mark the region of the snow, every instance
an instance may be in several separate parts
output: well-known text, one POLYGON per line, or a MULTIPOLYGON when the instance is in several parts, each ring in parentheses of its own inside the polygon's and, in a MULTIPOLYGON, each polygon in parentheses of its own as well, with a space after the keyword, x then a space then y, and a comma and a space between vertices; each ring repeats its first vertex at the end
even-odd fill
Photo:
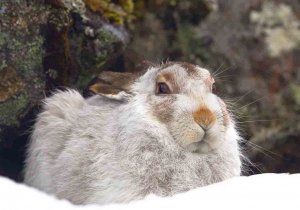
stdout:
POLYGON ((179 209, 197 210, 204 209, 228 209, 232 210, 239 209, 247 209, 251 210, 258 209, 290 209, 300 210, 300 174, 289 175, 287 174, 262 174, 248 177, 238 177, 219 183, 189 191, 189 192, 178 194, 172 197, 162 198, 151 195, 145 199, 140 201, 132 202, 128 204, 116 204, 104 206, 91 205, 83 206, 77 206, 72 204, 65 200, 59 200, 54 197, 22 184, 18 184, 4 177, 0 177, 0 210, 74 210, 137 210, 170 209, 174 210, 179 209))

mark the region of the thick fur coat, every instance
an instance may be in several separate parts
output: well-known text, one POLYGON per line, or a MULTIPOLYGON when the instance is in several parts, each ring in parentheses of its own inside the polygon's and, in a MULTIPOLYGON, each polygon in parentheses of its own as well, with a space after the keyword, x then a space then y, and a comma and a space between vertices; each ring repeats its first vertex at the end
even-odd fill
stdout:
POLYGON ((234 122, 223 101, 211 91, 214 81, 207 70, 194 65, 183 63, 169 63, 156 67, 152 67, 132 84, 129 93, 121 92, 116 95, 100 95, 85 99, 76 91, 72 90, 57 93, 46 99, 43 108, 36 121, 28 150, 25 173, 25 182, 29 185, 55 195, 60 198, 66 198, 76 204, 126 202, 142 198, 151 193, 163 196, 168 196, 173 194, 224 180, 240 174, 241 163, 238 142, 240 138, 235 127, 234 122))

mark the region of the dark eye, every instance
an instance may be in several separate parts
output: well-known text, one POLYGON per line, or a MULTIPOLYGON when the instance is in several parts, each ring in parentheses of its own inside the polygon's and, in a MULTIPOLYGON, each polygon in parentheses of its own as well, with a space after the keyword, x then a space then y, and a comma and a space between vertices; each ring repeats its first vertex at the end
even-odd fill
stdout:
POLYGON ((215 93, 217 92, 217 89, 215 83, 213 83, 212 86, 212 92, 215 93))
POLYGON ((171 91, 170 90, 167 84, 165 83, 158 83, 157 86, 157 93, 160 94, 170 94, 171 91))

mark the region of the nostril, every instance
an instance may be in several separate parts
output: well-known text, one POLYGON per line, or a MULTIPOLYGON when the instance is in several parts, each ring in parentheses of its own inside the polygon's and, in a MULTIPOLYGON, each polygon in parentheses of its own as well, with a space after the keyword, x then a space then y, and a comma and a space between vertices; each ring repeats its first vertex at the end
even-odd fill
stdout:
POLYGON ((207 126, 202 124, 197 124, 206 132, 208 130, 207 126))

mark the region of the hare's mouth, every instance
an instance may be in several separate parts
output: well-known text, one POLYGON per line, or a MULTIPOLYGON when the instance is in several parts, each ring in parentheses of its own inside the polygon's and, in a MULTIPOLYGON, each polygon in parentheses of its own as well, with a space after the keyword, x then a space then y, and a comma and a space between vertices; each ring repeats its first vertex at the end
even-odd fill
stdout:
POLYGON ((202 144, 205 144, 203 140, 203 139, 197 142, 192 143, 186 146, 186 148, 189 152, 196 153, 198 149, 204 145, 202 144))
POLYGON ((198 151, 199 149, 200 148, 205 146, 206 136, 207 138, 207 136, 205 132, 201 133, 200 132, 196 134, 198 135, 192 136, 194 137, 190 139, 193 139, 193 141, 189 141, 191 142, 185 146, 185 149, 188 150, 188 151, 193 153, 198 151))
POLYGON ((212 151, 213 150, 210 145, 211 144, 207 143, 206 139, 203 139, 197 142, 195 142, 187 146, 186 148, 189 152, 196 153, 207 153, 212 151))

